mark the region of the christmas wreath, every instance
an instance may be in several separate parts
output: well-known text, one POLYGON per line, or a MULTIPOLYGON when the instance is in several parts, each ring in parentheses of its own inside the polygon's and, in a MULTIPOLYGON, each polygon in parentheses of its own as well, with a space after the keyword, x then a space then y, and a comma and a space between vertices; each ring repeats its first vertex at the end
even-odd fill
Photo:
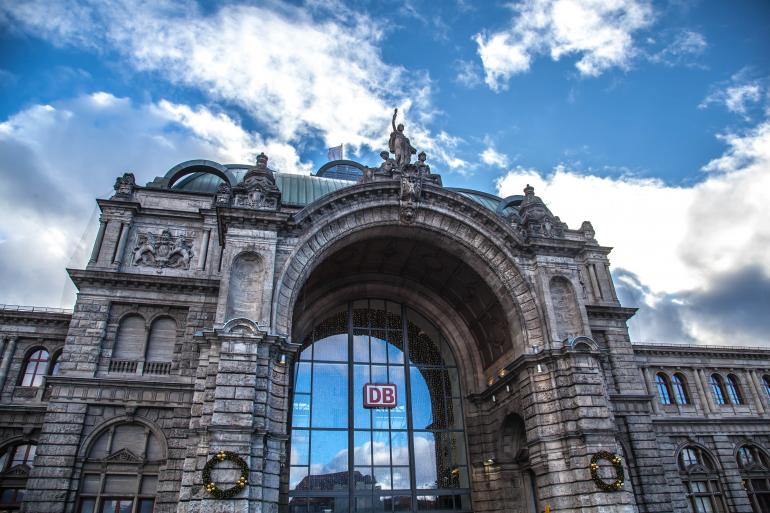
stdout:
POLYGON ((235 496, 247 485, 249 469, 245 461, 235 453, 228 451, 220 451, 207 462, 202 472, 203 481, 206 491, 217 499, 228 499, 235 496), (212 481, 211 472, 216 465, 224 461, 229 461, 235 463, 240 469, 240 476, 235 485, 226 489, 221 489, 212 481))
POLYGON ((621 462, 621 457, 616 454, 605 451, 599 451, 591 458, 590 468, 591 476, 597 487, 606 492, 618 491, 624 486, 624 471, 621 462), (615 481, 609 483, 605 482, 598 474, 599 465, 598 460, 607 460, 613 465, 616 475, 615 481))

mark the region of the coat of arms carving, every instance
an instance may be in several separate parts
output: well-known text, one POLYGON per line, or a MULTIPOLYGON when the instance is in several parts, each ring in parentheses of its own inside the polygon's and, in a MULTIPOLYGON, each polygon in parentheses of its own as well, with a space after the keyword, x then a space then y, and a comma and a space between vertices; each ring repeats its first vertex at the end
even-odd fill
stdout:
POLYGON ((159 235, 149 232, 138 232, 133 253, 132 265, 141 267, 189 269, 194 253, 192 248, 193 238, 187 234, 175 235, 168 230, 163 230, 159 235))

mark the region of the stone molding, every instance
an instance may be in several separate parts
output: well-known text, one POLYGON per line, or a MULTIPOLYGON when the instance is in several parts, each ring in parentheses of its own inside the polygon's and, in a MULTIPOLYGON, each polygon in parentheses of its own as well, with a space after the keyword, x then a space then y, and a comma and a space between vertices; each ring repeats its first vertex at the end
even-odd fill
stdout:
POLYGON ((219 286, 219 279, 196 278, 176 276, 175 277, 132 273, 71 269, 67 271, 78 290, 89 286, 94 287, 111 287, 125 289, 162 291, 172 293, 176 292, 199 293, 214 295, 218 294, 219 286))

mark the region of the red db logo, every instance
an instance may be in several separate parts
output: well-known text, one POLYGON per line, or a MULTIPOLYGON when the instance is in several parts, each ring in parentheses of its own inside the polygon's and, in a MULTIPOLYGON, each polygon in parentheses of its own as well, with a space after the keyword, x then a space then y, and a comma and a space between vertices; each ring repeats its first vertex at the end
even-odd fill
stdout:
POLYGON ((392 408, 396 406, 397 400, 397 390, 395 384, 376 384, 370 383, 364 385, 363 394, 364 392, 364 407, 369 408, 392 408))

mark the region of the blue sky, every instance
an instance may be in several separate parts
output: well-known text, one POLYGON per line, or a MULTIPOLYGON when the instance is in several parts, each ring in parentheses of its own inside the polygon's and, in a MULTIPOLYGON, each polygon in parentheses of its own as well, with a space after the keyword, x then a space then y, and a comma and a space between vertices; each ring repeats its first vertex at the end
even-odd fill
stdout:
POLYGON ((398 106, 409 136, 449 186, 474 188, 502 195, 518 194, 527 182, 571 228, 590 218, 601 243, 615 247, 611 258, 622 299, 642 308, 631 334, 638 340, 658 339, 720 343, 754 343, 770 325, 750 313, 770 308, 769 214, 770 180, 770 4, 762 1, 704 2, 625 0, 526 0, 519 2, 422 1, 207 3, 116 1, 0 1, 0 273, 3 302, 69 306, 73 299, 63 266, 82 266, 94 233, 94 197, 109 195, 115 176, 131 169, 143 183, 185 159, 206 158, 223 162, 247 162, 264 150, 277 170, 309 174, 326 162, 326 147, 345 143, 347 156, 372 165, 386 144, 392 108, 398 106), (733 322, 747 327, 736 336, 733 322))

